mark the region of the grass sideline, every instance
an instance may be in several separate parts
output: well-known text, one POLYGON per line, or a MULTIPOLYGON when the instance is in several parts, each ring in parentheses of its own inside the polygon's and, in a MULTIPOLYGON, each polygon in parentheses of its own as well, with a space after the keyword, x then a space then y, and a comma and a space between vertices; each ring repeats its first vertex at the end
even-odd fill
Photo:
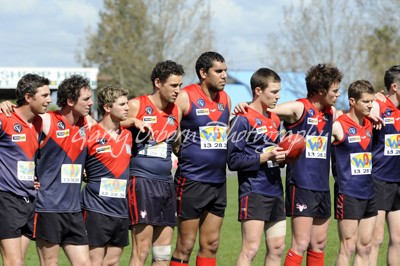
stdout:
MULTIPOLYGON (((241 235, 240 224, 237 220, 237 211, 238 205, 237 196, 238 186, 235 173, 227 178, 227 190, 228 204, 224 221, 222 228, 220 248, 219 249, 217 259, 219 266, 230 266, 235 265, 237 257, 239 253, 241 245, 241 235)), ((337 230, 337 223, 335 219, 331 218, 329 228, 328 243, 325 252, 325 265, 334 265, 339 245, 337 230)), ((25 265, 30 266, 34 266, 39 265, 38 257, 35 248, 35 244, 33 241, 29 247, 25 261, 25 265)), ((388 234, 386 228, 385 233, 385 239, 380 250, 378 265, 386 265, 386 254, 388 242, 388 234)), ((266 251, 263 242, 259 251, 253 263, 254 266, 263 265, 264 256, 266 251)), ((120 263, 121 266, 128 265, 130 256, 131 246, 127 246, 124 251, 120 263)), ((64 266, 71 265, 61 249, 59 259, 59 265, 64 266)), ((285 255, 290 243, 291 232, 290 229, 290 221, 288 218, 287 223, 287 230, 285 255)), ((198 247, 196 245, 190 261, 190 265, 195 265, 195 259, 198 247)), ((148 258, 146 265, 151 265, 151 258, 148 258)), ((331 186, 333 189, 333 178, 331 178, 331 186)), ((175 238, 172 247, 172 250, 175 246, 175 238)), ((305 266, 305 259, 303 262, 305 266)))

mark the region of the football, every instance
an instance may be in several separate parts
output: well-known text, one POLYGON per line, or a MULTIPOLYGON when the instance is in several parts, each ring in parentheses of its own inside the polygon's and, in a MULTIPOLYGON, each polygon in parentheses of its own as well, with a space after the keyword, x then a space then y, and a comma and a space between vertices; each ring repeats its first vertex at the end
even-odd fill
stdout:
POLYGON ((285 159, 284 163, 290 163, 296 160, 301 156, 304 151, 306 147, 306 145, 304 137, 300 134, 294 133, 296 134, 291 134, 285 135, 279 143, 278 146, 281 147, 288 152, 285 159))

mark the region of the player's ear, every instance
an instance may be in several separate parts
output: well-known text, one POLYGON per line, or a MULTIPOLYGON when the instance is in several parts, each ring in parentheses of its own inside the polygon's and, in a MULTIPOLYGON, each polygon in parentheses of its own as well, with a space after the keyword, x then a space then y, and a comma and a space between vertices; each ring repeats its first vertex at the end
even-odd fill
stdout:
POLYGON ((355 104, 356 100, 352 97, 350 97, 349 100, 349 104, 350 106, 355 104))

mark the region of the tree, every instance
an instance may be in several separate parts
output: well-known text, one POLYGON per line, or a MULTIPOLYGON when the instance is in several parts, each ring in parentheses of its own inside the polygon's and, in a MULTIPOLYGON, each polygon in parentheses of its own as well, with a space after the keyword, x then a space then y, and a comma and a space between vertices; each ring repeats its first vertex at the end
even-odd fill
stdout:
POLYGON ((194 60, 203 52, 211 48, 213 40, 213 33, 210 29, 210 7, 201 0, 160 0, 156 1, 136 0, 104 0, 104 10, 100 12, 100 21, 97 31, 93 33, 89 28, 86 35, 86 46, 78 54, 78 60, 85 66, 98 65, 100 74, 101 75, 110 77, 111 81, 127 88, 132 96, 149 93, 153 90, 150 79, 151 70, 157 62, 168 59, 173 60, 183 65, 188 73, 188 68, 194 69, 194 60))
POLYGON ((269 34, 267 39, 268 63, 279 71, 305 72, 313 65, 320 63, 328 63, 336 65, 344 74, 344 78, 342 84, 343 91, 346 92, 347 86, 353 80, 362 78, 364 79, 368 78, 368 69, 365 68, 367 58, 365 53, 362 49, 363 38, 360 36, 366 36, 368 29, 363 16, 354 14, 362 14, 360 6, 354 4, 354 2, 345 0, 312 0, 306 1, 302 0, 300 1, 294 1, 288 6, 284 7, 284 12, 283 25, 280 25, 280 31, 269 34))

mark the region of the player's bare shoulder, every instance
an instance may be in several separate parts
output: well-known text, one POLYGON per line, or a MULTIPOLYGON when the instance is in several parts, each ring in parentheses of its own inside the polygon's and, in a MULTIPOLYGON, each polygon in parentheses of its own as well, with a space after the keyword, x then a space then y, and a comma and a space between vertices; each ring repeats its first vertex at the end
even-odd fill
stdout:
POLYGON ((301 117, 303 115, 304 109, 305 108, 303 103, 299 101, 291 101, 285 103, 279 104, 273 109, 271 109, 271 111, 278 115, 281 120, 283 120, 288 123, 294 123, 298 121, 301 117))

